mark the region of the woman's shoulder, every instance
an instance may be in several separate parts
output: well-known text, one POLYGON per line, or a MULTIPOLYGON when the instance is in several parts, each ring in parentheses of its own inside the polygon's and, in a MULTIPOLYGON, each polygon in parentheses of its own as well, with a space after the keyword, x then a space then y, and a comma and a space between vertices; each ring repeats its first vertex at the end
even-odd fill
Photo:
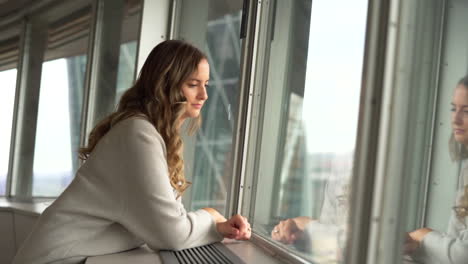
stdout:
POLYGON ((131 117, 120 121, 111 128, 111 132, 117 133, 134 134, 138 134, 143 133, 148 134, 152 134, 156 135, 160 137, 160 135, 155 126, 149 121, 143 117, 131 117))
POLYGON ((113 126, 112 129, 129 130, 136 130, 145 129, 152 130, 156 131, 156 129, 152 123, 150 121, 143 117, 137 116, 133 117, 130 117, 120 121, 113 126))
POLYGON ((131 117, 120 121, 111 128, 108 135, 110 139, 113 138, 121 141, 122 139, 127 142, 130 141, 140 141, 142 140, 147 143, 155 143, 157 142, 165 145, 162 137, 153 124, 149 121, 143 117, 131 117))

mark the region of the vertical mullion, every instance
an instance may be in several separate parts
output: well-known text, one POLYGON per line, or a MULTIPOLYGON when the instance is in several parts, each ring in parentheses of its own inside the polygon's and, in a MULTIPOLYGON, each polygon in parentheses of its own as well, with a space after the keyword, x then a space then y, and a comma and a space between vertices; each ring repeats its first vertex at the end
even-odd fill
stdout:
POLYGON ((82 146, 86 145, 89 133, 96 124, 99 121, 114 110, 114 106, 116 94, 117 75, 120 47, 120 39, 123 16, 123 12, 125 4, 124 0, 95 0, 93 8, 93 18, 91 34, 89 44, 88 57, 86 73, 86 83, 83 100, 82 124, 80 144, 82 146))
POLYGON ((168 39, 170 23, 170 0, 143 0, 142 19, 140 38, 138 44, 138 52, 137 71, 140 71, 148 55, 154 47, 154 46, 167 39, 168 39))
POLYGON ((13 119, 12 130, 9 165, 7 177, 7 196, 13 196, 20 200, 28 200, 32 198, 33 168, 34 159, 35 139, 36 134, 41 76, 42 66, 47 40, 47 22, 38 16, 33 16, 25 20, 22 32, 20 47, 20 53, 18 66, 13 119))
POLYGON ((390 8, 390 0, 379 1, 373 0, 369 0, 368 10, 363 73, 363 86, 361 94, 361 100, 359 112, 359 119, 353 173, 351 203, 349 219, 349 229, 352 233, 348 236, 345 257, 347 263, 354 264, 358 264, 367 263, 367 256, 370 250, 377 250, 376 246, 368 249, 369 243, 372 204, 374 188, 375 175, 377 171, 377 155, 379 147, 378 148, 381 113, 385 64, 386 64, 387 38, 388 23, 390 8))
POLYGON ((245 29, 241 33, 242 42, 240 68, 240 79, 239 83, 240 87, 239 104, 239 112, 234 131, 233 152, 233 164, 231 185, 228 190, 227 207, 226 211, 228 216, 239 213, 245 213, 242 209, 244 184, 246 176, 246 159, 248 147, 249 123, 252 106, 252 99, 253 95, 251 91, 255 68, 256 42, 258 35, 258 25, 257 21, 260 2, 255 1, 244 0, 244 5, 241 23, 245 29))

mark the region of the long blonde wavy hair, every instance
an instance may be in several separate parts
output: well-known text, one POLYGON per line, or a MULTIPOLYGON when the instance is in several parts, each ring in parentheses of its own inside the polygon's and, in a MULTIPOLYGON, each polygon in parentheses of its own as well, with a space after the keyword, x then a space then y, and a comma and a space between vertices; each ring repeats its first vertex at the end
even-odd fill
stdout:
MULTIPOLYGON (((468 159, 468 150, 466 146, 456 141, 452 131, 449 141, 449 150, 452 160, 457 161, 462 161, 468 159)), ((468 183, 464 182, 462 183, 464 184, 461 197, 458 200, 456 206, 453 207, 455 211, 456 215, 459 219, 463 219, 468 216, 468 183)), ((466 77, 461 78, 456 87, 462 87, 468 90, 468 75, 464 76, 466 77)))
MULTIPOLYGON (((90 133, 87 147, 79 149, 79 156, 82 160, 86 160, 102 137, 117 123, 128 118, 137 116, 145 119, 152 123, 163 138, 166 145, 170 182, 173 188, 177 191, 179 196, 189 187, 190 183, 184 178, 183 145, 180 135, 180 120, 185 112, 186 100, 181 91, 182 85, 197 68, 199 63, 207 57, 200 50, 185 42, 177 40, 168 40, 157 45, 151 52, 146 60, 134 85, 122 95, 117 110, 99 122, 90 133)), ((192 133, 201 126, 201 115, 197 118, 192 119, 189 128, 192 133)))

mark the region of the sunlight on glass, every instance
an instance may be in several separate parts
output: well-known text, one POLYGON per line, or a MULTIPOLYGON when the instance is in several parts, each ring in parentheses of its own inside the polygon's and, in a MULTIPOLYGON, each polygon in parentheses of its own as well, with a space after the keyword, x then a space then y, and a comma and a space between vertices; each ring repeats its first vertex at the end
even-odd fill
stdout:
POLYGON ((70 131, 69 84, 66 58, 43 63, 41 86, 41 90, 39 104, 34 163, 34 191, 36 195, 46 195, 57 194, 63 187, 64 183, 68 183, 71 179, 72 168, 71 151, 70 131), (47 188, 41 189, 42 181, 47 188))
POLYGON ((271 43, 270 64, 266 96, 264 125, 262 139, 258 180, 262 187, 257 189, 254 226, 260 233, 295 251, 316 263, 341 263, 346 244, 347 225, 351 176, 358 120, 367 11, 367 0, 310 0, 294 1, 277 1, 276 12, 285 15, 276 19, 274 39, 271 43))
POLYGON ((0 99, 0 195, 4 195, 6 188, 6 179, 8 167, 10 146, 11 133, 13 114, 17 69, 13 69, 0 72, 0 81, 2 88, 0 99))

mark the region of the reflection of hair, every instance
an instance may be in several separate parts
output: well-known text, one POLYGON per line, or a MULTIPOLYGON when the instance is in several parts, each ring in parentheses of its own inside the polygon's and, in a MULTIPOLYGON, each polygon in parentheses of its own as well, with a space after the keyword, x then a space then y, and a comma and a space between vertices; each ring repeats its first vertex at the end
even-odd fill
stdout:
MULTIPOLYGON (((452 160, 456 161, 460 161, 464 160, 468 158, 468 151, 465 145, 456 142, 453 132, 451 135, 449 142, 449 149, 452 160)), ((468 216, 468 183, 463 183, 464 185, 463 190, 463 194, 457 202, 457 206, 454 207, 456 215, 460 220, 468 216)), ((461 78, 457 84, 457 87, 462 86, 468 90, 468 75, 466 75, 462 78, 461 78)))
POLYGON ((468 158, 468 151, 464 145, 456 141, 454 136, 452 132, 449 141, 449 150, 450 156, 453 161, 461 161, 468 158))
POLYGON ((457 206, 454 207, 456 215, 459 219, 462 219, 468 216, 468 185, 464 185, 463 191, 463 195, 461 196, 457 202, 457 206))
MULTIPOLYGON (((179 131, 179 120, 185 112, 186 100, 181 91, 182 85, 197 68, 201 60, 207 57, 199 50, 186 42, 175 40, 169 40, 158 44, 151 52, 146 60, 134 85, 123 94, 120 100, 117 111, 100 121, 91 132, 89 137, 88 146, 80 149, 79 154, 81 159, 86 160, 101 138, 118 122, 131 117, 143 117, 153 124, 164 140, 167 148, 167 160, 171 185, 181 195, 190 184, 184 177, 182 151, 183 146, 179 131)), ((200 125, 200 117, 191 120, 191 132, 195 131, 200 125)))

